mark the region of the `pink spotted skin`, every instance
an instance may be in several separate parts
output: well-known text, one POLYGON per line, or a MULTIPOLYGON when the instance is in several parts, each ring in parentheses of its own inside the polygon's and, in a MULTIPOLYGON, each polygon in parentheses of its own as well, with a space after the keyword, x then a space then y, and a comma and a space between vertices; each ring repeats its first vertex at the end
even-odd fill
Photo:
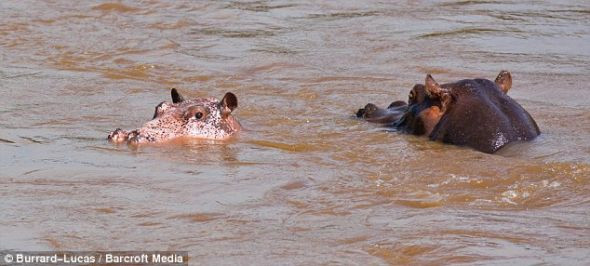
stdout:
POLYGON ((164 142, 182 137, 217 140, 222 140, 227 139, 234 135, 241 130, 241 126, 237 119, 230 113, 237 108, 237 97, 229 91, 220 102, 215 98, 198 98, 189 100, 185 100, 174 88, 171 92, 173 103, 167 102, 163 102, 156 106, 153 119, 147 122, 140 128, 128 131, 119 128, 109 133, 108 140, 113 143, 141 144, 150 143, 159 143, 164 142))

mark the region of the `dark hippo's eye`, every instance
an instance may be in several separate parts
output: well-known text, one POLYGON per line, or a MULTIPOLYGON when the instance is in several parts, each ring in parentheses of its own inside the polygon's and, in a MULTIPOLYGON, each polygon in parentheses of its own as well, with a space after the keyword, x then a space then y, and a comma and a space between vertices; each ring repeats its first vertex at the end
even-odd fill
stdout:
POLYGON ((203 113, 202 112, 198 112, 195 114, 195 118, 198 120, 202 118, 203 117, 203 113))

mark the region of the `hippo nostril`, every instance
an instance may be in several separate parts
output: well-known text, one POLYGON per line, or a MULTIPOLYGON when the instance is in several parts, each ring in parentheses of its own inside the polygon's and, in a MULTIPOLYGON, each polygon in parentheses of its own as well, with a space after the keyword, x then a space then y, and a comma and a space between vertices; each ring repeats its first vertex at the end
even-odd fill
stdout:
POLYGON ((135 145, 137 145, 141 143, 145 142, 145 138, 144 137, 140 135, 136 135, 129 139, 128 144, 135 145))
POLYGON ((358 110, 356 115, 358 119, 359 118, 365 118, 375 112, 378 108, 377 106, 371 103, 370 103, 365 106, 365 107, 358 110))
POLYGON ((360 110, 359 108, 356 114, 357 119, 358 118, 362 118, 364 116, 365 110, 366 109, 362 108, 360 110))
POLYGON ((111 141, 118 141, 119 137, 123 130, 120 128, 118 128, 108 134, 107 139, 111 141))
POLYGON ((375 105, 371 103, 370 103, 366 105, 364 109, 365 109, 365 115, 369 115, 373 113, 377 110, 378 110, 378 107, 375 105))

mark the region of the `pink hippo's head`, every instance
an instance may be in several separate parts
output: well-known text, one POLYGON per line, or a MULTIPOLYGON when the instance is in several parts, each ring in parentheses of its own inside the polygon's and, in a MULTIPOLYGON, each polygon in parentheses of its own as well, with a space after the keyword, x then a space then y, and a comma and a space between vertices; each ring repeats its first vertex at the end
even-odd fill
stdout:
POLYGON ((237 108, 238 103, 237 98, 233 93, 227 92, 220 102, 214 98, 199 98, 186 100, 180 95, 176 89, 171 89, 172 103, 167 102, 163 102, 156 106, 153 119, 144 124, 141 128, 132 131, 128 131, 117 129, 108 135, 108 140, 115 143, 127 143, 131 144, 152 143, 161 142, 181 137, 188 137, 206 139, 213 139, 217 140, 226 139, 233 135, 242 128, 236 118, 230 113, 237 108))

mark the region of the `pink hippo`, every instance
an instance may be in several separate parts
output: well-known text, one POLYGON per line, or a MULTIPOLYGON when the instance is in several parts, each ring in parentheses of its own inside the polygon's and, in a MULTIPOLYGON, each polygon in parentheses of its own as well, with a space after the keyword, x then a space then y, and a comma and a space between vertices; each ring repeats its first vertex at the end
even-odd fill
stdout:
POLYGON ((163 102, 156 106, 153 118, 138 129, 126 131, 119 128, 109 133, 108 140, 114 143, 126 143, 131 144, 154 143, 166 141, 181 137, 222 140, 228 138, 241 130, 241 126, 237 119, 230 113, 238 107, 237 97, 233 93, 227 92, 220 102, 214 98, 200 98, 185 100, 173 87, 171 94, 173 103, 163 102))

